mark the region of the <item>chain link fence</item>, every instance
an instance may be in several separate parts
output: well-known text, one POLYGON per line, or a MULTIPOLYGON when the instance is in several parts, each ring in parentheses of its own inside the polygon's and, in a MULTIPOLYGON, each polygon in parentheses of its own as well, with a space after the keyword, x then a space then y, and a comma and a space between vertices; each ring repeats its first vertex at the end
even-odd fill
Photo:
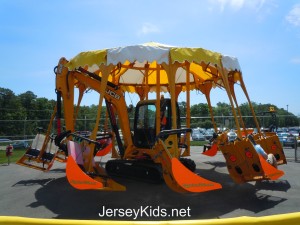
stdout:
MULTIPOLYGON (((11 141, 20 140, 24 140, 33 139, 37 133, 37 128, 41 128, 46 131, 48 127, 50 120, 34 120, 24 119, 22 120, 0 120, 0 129, 1 127, 0 135, 0 139, 3 143, 6 140, 11 141)), ((95 119, 90 119, 84 118, 82 119, 77 119, 76 122, 75 130, 80 131, 93 131, 95 124, 95 119)), ((100 131, 107 130, 111 130, 109 121, 101 118, 98 129, 100 131)), ((54 121, 52 125, 51 133, 56 133, 56 122, 54 121)), ((133 128, 133 117, 130 121, 130 127, 133 128)), ((61 119, 61 124, 64 124, 64 119, 61 119)))
POLYGON ((300 144, 296 141, 295 145, 292 147, 284 147, 283 150, 285 154, 287 161, 287 162, 291 161, 290 162, 296 161, 294 162, 299 162, 300 150, 300 144))
MULTIPOLYGON (((19 140, 28 140, 29 142, 34 138, 37 133, 37 129, 38 127, 42 128, 46 130, 49 124, 49 120, 36 120, 24 119, 22 120, 0 120, 0 126, 2 129, 2 133, 0 133, 0 147, 5 146, 9 143, 19 140)), ((90 119, 84 118, 82 119, 77 119, 76 125, 75 129, 79 131, 92 131, 95 123, 95 119, 90 119)), ((299 150, 300 152, 300 144, 296 142, 295 147, 284 147, 284 152, 288 161, 298 161, 300 155, 299 150)), ((232 117, 220 117, 218 124, 222 127, 227 127, 233 124, 232 117)), ((110 129, 109 122, 102 119, 100 123, 98 130, 105 130, 110 129)), ((202 120, 206 120, 211 118, 209 117, 200 117, 198 118, 194 117, 193 119, 202 120)), ((56 126, 55 121, 52 127, 52 133, 56 133, 56 126)), ((186 118, 181 118, 181 125, 185 126, 186 122, 186 118)), ((133 128, 133 118, 130 118, 130 127, 133 128)), ((63 119, 62 122, 63 125, 63 119)))

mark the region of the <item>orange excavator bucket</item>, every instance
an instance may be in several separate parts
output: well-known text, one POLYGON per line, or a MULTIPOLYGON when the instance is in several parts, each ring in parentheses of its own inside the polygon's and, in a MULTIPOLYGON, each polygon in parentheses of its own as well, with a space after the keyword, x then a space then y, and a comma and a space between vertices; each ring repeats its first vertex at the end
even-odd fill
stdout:
POLYGON ((182 188, 188 192, 205 192, 220 189, 222 188, 221 184, 207 180, 207 179, 203 178, 192 172, 188 169, 176 158, 172 158, 172 172, 174 177, 176 181, 182 188))
POLYGON ((75 188, 80 190, 95 189, 101 189, 104 187, 102 183, 95 180, 82 171, 75 161, 71 155, 67 160, 67 164, 66 168, 67 178, 70 184, 75 188))
POLYGON ((216 155, 218 150, 218 148, 217 144, 213 144, 209 149, 204 152, 202 152, 202 154, 208 156, 212 157, 216 155))
POLYGON ((102 149, 96 153, 96 156, 104 156, 111 152, 113 145, 112 147, 112 143, 110 143, 102 149))
POLYGON ((80 144, 72 141, 68 141, 67 145, 69 154, 67 162, 66 169, 67 178, 70 184, 75 188, 81 190, 89 190, 94 189, 92 190, 115 191, 124 191, 127 189, 123 186, 114 181, 108 176, 105 174, 104 169, 95 163, 93 158, 92 161, 94 171, 90 172, 86 171, 84 165, 84 155, 89 155, 89 148, 85 148, 82 152, 82 148, 80 144))
POLYGON ((160 140, 161 145, 157 145, 156 147, 163 150, 160 151, 158 157, 157 156, 158 161, 162 166, 163 171, 163 175, 165 182, 170 189, 179 193, 197 193, 211 191, 223 188, 222 187, 221 184, 208 180, 199 176, 190 170, 181 163, 176 157, 172 157, 168 149, 169 148, 164 147, 164 143, 160 140))
POLYGON ((260 155, 259 156, 261 165, 264 171, 266 177, 271 180, 276 180, 285 174, 284 173, 282 170, 279 170, 270 164, 260 155))

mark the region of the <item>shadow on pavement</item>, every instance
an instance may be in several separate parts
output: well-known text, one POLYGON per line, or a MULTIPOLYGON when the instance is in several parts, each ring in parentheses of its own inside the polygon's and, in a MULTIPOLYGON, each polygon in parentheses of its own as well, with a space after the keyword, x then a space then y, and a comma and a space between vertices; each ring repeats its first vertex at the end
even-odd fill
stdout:
POLYGON ((29 186, 38 185, 45 186, 50 182, 54 180, 53 178, 50 178, 46 179, 36 179, 26 180, 22 180, 13 185, 12 186, 12 187, 21 186, 29 186))
POLYGON ((196 219, 206 219, 219 218, 228 213, 242 209, 256 213, 269 209, 285 201, 287 199, 277 197, 270 192, 266 195, 264 190, 269 190, 286 191, 291 187, 287 181, 274 181, 270 182, 266 181, 254 184, 249 183, 241 184, 235 184, 228 174, 217 172, 215 168, 226 166, 226 163, 211 163, 212 168, 207 170, 202 170, 196 171, 204 178, 221 183, 223 187, 221 190, 196 194, 179 194, 172 191, 164 184, 149 184, 127 179, 115 178, 116 181, 126 186, 128 191, 121 192, 80 191, 73 188, 69 185, 65 177, 55 179, 29 180, 28 183, 21 181, 14 185, 31 185, 36 182, 42 186, 35 193, 36 201, 26 206, 33 208, 43 206, 50 210, 61 219, 129 220, 165 220, 196 219), (117 209, 116 214, 103 216, 98 216, 104 213, 103 208, 108 209, 117 209), (140 209, 140 214, 136 215, 131 211, 140 209), (176 215, 177 210, 181 210, 181 215, 176 215), (125 211, 129 213, 126 216, 125 211))

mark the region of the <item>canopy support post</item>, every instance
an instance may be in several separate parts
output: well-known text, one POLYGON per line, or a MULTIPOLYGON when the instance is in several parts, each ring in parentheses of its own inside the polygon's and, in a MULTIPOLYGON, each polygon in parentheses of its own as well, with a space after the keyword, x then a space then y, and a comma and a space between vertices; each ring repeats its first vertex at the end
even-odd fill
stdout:
POLYGON ((228 80, 228 78, 225 74, 225 70, 223 66, 221 56, 220 58, 220 62, 221 70, 220 72, 222 77, 223 83, 227 93, 228 97, 230 101, 232 111, 235 121, 237 128, 237 134, 238 138, 242 139, 242 135, 241 133, 239 121, 238 121, 232 98, 232 97, 228 80))
MULTIPOLYGON (((186 127, 190 128, 190 122, 191 118, 190 111, 190 63, 187 61, 185 61, 186 73, 186 127)), ((186 134, 186 139, 187 147, 185 151, 183 152, 182 156, 190 156, 190 138, 191 134, 190 132, 186 134)))
POLYGON ((156 78, 157 82, 156 83, 156 98, 157 102, 156 105, 157 103, 156 118, 156 133, 157 135, 160 131, 161 124, 160 121, 161 121, 160 114, 161 101, 159 100, 161 99, 160 92, 160 68, 159 64, 157 64, 156 69, 157 69, 156 78))

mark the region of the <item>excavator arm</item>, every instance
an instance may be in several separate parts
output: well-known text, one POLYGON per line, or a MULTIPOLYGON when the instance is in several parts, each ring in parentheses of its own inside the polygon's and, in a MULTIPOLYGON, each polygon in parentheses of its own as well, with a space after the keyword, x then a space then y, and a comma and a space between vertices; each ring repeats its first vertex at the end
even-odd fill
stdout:
MULTIPOLYGON (((163 171, 163 177, 167 185, 173 190, 180 193, 187 192, 200 192, 213 190, 221 188, 220 184, 210 181, 200 177, 189 170, 175 157, 170 152, 165 143, 177 143, 178 132, 182 132, 181 130, 177 131, 170 131, 170 133, 162 132, 157 137, 156 144, 150 149, 139 149, 133 144, 126 104, 123 92, 120 88, 112 83, 107 82, 104 97, 112 128, 115 134, 122 162, 135 162, 139 155, 148 155, 151 159, 147 161, 152 161, 156 164, 160 164, 163 171), (119 136, 119 130, 118 123, 122 132, 124 144, 123 146, 119 136), (126 154, 126 152, 136 152, 136 158, 132 159, 133 155, 131 154, 126 154), (167 136, 167 141, 161 139, 161 136, 167 136), (119 123, 116 122, 116 116, 118 116, 119 123)), ((64 106, 66 128, 74 132, 74 111, 68 109, 73 108, 74 96, 74 91, 69 88, 72 87, 77 87, 82 91, 88 88, 96 91, 101 95, 100 87, 102 81, 100 77, 81 68, 75 71, 68 71, 67 68, 63 67, 62 72, 57 74, 58 78, 57 79, 56 88, 62 95, 64 106)), ((120 187, 114 183, 113 186, 120 190, 120 187)), ((106 164, 113 162, 115 160, 112 160, 106 164)))
MULTIPOLYGON (((57 71, 56 85, 56 89, 62 97, 63 101, 64 114, 65 124, 66 130, 71 130, 72 132, 76 131, 74 127, 76 122, 74 104, 74 89, 76 86, 79 90, 79 97, 83 94, 85 90, 90 89, 97 91, 100 95, 101 77, 87 71, 82 68, 74 71, 70 71, 65 67, 61 67, 64 68, 60 71, 57 71)), ((122 131, 124 142, 124 146, 132 145, 132 141, 128 116, 127 108, 125 100, 123 91, 117 86, 110 82, 107 82, 106 89, 103 97, 104 97, 107 107, 111 114, 114 113, 118 115, 123 115, 118 117, 120 128, 122 131)), ((112 123, 115 125, 113 118, 110 118, 112 123)), ((116 131, 113 132, 117 133, 116 131)))
MULTIPOLYGON (((102 77, 88 71, 82 68, 70 71, 64 65, 68 62, 62 57, 56 69, 56 91, 58 95, 58 105, 62 101, 62 106, 56 105, 58 110, 63 109, 63 114, 59 111, 56 115, 63 115, 67 132, 63 133, 56 144, 60 146, 65 146, 66 152, 68 156, 66 168, 67 178, 70 184, 74 187, 81 190, 91 189, 107 191, 123 191, 127 189, 113 180, 107 170, 120 165, 125 170, 133 165, 130 170, 142 176, 146 176, 153 171, 156 176, 158 170, 168 186, 173 190, 180 193, 193 192, 201 192, 214 190, 222 188, 220 184, 205 179, 199 176, 188 169, 179 161, 178 154, 175 154, 178 148, 178 136, 182 132, 188 132, 188 130, 176 129, 162 132, 156 137, 154 145, 150 149, 138 147, 134 145, 130 128, 129 119, 124 94, 120 87, 108 81, 106 83, 104 93, 101 88, 103 85, 102 77), (109 160, 106 164, 106 169, 95 161, 93 152, 97 143, 92 134, 89 138, 79 136, 74 134, 77 114, 77 111, 74 106, 75 94, 75 88, 78 88, 79 94, 77 107, 79 106, 84 93, 88 89, 96 90, 105 101, 112 129, 115 134, 116 139, 119 150, 119 159, 115 160, 109 160), (119 130, 121 130, 124 139, 121 141, 119 130)), ((99 124, 100 118, 97 116, 95 124, 99 124)), ((99 103, 98 110, 98 114, 102 107, 99 103)), ((95 127, 95 131, 99 127, 95 127)))

